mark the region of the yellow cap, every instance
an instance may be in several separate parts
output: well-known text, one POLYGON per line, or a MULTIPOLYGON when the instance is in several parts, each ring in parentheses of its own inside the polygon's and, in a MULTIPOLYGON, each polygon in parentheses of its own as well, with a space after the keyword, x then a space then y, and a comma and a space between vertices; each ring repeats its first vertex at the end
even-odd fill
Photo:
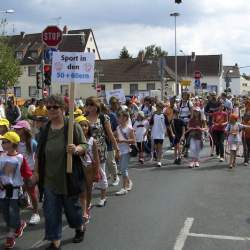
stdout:
POLYGON ((82 110, 81 109, 77 109, 74 111, 74 115, 82 115, 82 110))
POLYGON ((18 134, 17 133, 13 131, 10 131, 6 133, 2 136, 0 134, 0 140, 3 139, 5 139, 15 144, 18 144, 20 142, 20 138, 18 134))
POLYGON ((83 121, 88 121, 86 117, 82 115, 78 116, 76 119, 75 117, 75 122, 79 123, 83 121))
POLYGON ((4 118, 0 118, 0 126, 7 126, 5 127, 9 128, 9 121, 8 120, 4 118))

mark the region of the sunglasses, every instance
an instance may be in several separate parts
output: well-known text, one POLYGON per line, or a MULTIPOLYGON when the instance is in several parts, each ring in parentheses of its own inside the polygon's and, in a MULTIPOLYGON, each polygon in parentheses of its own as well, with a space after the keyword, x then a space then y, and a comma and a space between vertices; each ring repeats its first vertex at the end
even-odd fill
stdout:
POLYGON ((6 144, 11 142, 9 141, 4 141, 3 139, 2 144, 6 144))
POLYGON ((53 110, 57 110, 61 107, 57 105, 53 105, 51 106, 46 106, 46 109, 48 110, 55 109, 53 110))

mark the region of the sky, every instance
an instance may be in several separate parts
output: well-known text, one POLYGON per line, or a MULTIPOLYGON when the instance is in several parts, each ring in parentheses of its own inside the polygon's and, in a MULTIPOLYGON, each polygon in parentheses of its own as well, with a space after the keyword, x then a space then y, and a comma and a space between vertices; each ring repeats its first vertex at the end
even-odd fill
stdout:
MULTIPOLYGON (((170 13, 177 12, 181 15, 176 19, 177 42, 177 49, 178 55, 183 55, 178 51, 182 49, 187 56, 194 52, 199 55, 223 54, 223 65, 233 65, 237 63, 239 67, 250 66, 250 34, 249 30, 250 16, 250 0, 182 0, 182 4, 175 4, 173 0, 72 0, 0 0, 0 10, 15 9, 15 14, 8 14, 0 13, 0 19, 7 18, 7 24, 5 28, 7 34, 16 34, 22 31, 29 33, 33 33, 41 32, 48 25, 57 24, 58 20, 61 28, 65 25, 70 29, 79 29, 90 28, 93 30, 99 51, 102 59, 118 58, 122 47, 126 46, 130 54, 136 57, 139 51, 149 45, 154 44, 167 51, 169 55, 174 55, 175 51, 174 42, 174 17, 170 17, 170 13)), ((250 74, 250 67, 241 68, 241 73, 245 72, 250 74)))

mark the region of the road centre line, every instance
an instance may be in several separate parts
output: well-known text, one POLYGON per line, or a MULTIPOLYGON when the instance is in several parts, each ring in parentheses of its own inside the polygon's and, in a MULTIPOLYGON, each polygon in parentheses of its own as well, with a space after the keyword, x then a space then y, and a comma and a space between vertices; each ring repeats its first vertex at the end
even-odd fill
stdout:
POLYGON ((173 250, 182 250, 185 244, 185 242, 189 234, 189 232, 193 224, 194 220, 194 218, 187 218, 184 223, 184 225, 179 234, 176 240, 173 250))
POLYGON ((200 238, 204 238, 217 239, 227 240, 242 241, 250 241, 250 237, 240 237, 234 236, 218 235, 203 234, 189 233, 188 232, 188 236, 200 238))

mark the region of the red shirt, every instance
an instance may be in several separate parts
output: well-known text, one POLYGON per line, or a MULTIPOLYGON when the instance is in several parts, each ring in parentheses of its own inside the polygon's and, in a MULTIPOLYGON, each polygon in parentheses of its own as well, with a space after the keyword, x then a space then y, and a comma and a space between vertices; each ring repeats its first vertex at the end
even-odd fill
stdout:
POLYGON ((227 122, 227 118, 228 114, 225 112, 217 111, 219 112, 215 112, 212 114, 213 118, 213 130, 218 131, 224 131, 226 126, 227 125, 220 125, 222 124, 226 122, 227 122))

